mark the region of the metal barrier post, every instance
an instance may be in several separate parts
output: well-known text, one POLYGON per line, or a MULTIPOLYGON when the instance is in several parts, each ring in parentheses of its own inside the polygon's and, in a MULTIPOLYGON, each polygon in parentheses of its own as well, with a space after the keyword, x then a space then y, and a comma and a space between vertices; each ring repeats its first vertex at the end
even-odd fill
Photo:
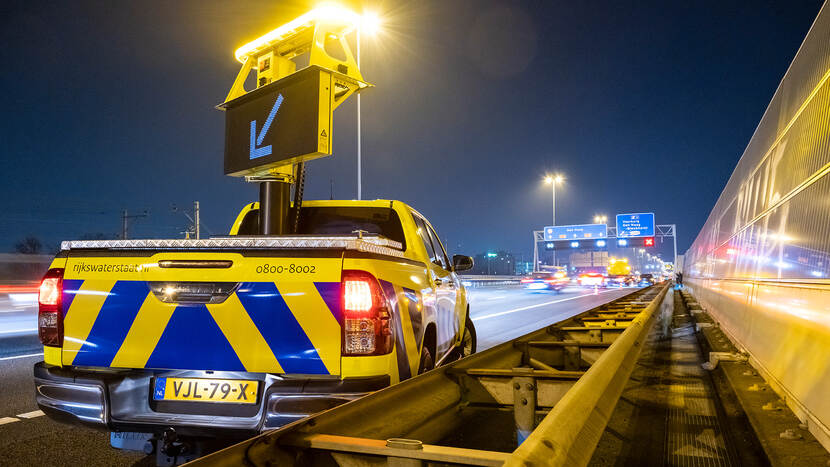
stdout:
POLYGON ((536 386, 534 377, 532 376, 534 372, 533 368, 514 368, 513 372, 518 375, 526 375, 524 376, 515 376, 512 380, 513 384, 514 408, 514 416, 516 427, 517 443, 520 444, 530 435, 535 428, 536 408, 537 407, 536 386))

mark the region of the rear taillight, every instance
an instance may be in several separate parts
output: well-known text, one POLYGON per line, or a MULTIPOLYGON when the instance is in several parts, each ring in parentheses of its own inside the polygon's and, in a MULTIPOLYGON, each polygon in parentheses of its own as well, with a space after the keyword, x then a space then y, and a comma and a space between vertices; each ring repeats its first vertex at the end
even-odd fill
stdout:
POLYGON ((40 341, 47 346, 61 347, 63 342, 63 316, 61 311, 62 299, 62 284, 64 269, 60 268, 54 268, 47 271, 42 280, 39 288, 38 301, 39 306, 38 321, 38 332, 40 341))
POLYGON ((378 280, 369 272, 354 270, 344 270, 341 285, 341 303, 343 319, 343 331, 342 352, 344 356, 387 354, 391 351, 392 344, 390 328, 390 311, 387 300, 380 287, 378 280))

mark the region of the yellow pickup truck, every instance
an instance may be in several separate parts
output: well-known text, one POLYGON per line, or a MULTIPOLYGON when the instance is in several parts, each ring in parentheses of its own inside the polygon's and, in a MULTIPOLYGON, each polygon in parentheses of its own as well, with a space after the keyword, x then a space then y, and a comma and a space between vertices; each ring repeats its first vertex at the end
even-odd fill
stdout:
POLYGON ((370 201, 305 201, 297 218, 296 235, 259 236, 259 203, 246 204, 227 236, 206 239, 79 241, 65 241, 42 282, 39 295, 39 335, 44 347, 44 360, 34 366, 37 403, 53 419, 113 431, 113 446, 122 434, 144 434, 149 451, 159 443, 187 437, 244 436, 273 428, 364 395, 475 351, 476 339, 465 289, 455 273, 473 267, 470 256, 448 256, 432 225, 415 210, 401 201, 378 200, 370 201))

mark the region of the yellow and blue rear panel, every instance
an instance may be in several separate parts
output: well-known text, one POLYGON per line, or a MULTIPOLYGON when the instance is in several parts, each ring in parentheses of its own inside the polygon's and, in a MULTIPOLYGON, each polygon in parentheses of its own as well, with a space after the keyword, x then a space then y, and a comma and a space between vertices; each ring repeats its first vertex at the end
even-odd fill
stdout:
POLYGON ((418 373, 424 328, 433 320, 419 283, 412 281, 426 273, 424 268, 411 262, 350 258, 346 266, 342 257, 247 257, 237 253, 160 252, 147 257, 99 256, 69 257, 66 264, 63 301, 65 338, 59 361, 64 365, 123 368, 182 369, 323 375, 350 377, 390 374, 392 381, 406 379, 418 373), (391 354, 381 356, 341 358, 340 278, 343 267, 365 270, 380 278, 381 288, 393 306, 392 330, 396 345, 391 354), (151 291, 149 283, 158 281, 191 282, 231 282, 240 284, 221 304, 165 303, 151 291), (164 259, 233 260, 232 267, 225 269, 168 269, 157 266, 164 259), (282 264, 289 271, 289 264, 315 266, 314 273, 286 275, 261 272, 282 264), (118 273, 111 269, 120 266, 118 273))
POLYGON ((64 284, 65 336, 61 362, 66 365, 131 368, 180 369, 308 374, 340 374, 340 355, 339 282, 245 282, 221 304, 188 304, 162 303, 150 290, 146 280, 67 279, 64 284))

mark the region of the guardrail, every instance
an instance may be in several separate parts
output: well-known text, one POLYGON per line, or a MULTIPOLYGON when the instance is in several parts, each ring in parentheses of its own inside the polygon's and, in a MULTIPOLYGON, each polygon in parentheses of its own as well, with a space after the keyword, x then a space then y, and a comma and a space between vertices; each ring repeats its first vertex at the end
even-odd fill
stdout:
POLYGON ((256 437, 193 462, 197 466, 236 465, 424 465, 429 462, 468 465, 587 465, 628 378, 669 286, 665 283, 639 290, 594 309, 351 402, 256 437))
POLYGON ((522 276, 496 275, 460 275, 459 278, 465 286, 474 288, 481 287, 486 287, 512 285, 517 285, 521 283, 522 276))

